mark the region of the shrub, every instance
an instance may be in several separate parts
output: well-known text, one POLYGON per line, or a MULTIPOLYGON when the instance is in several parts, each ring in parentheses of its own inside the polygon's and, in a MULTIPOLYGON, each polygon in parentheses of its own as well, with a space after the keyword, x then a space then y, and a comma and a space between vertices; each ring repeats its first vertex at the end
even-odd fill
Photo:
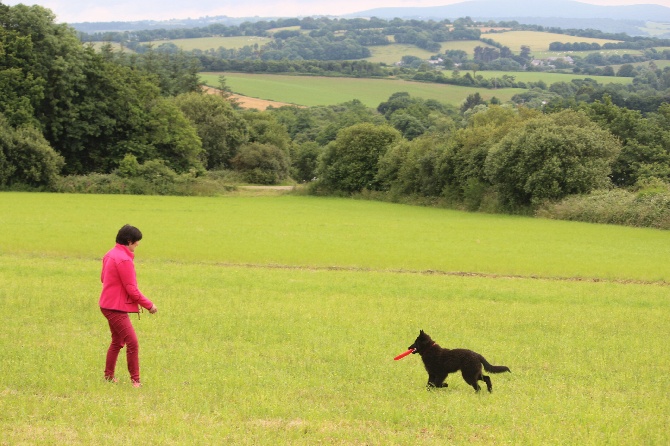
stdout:
POLYGON ((400 133, 395 129, 387 125, 378 126, 367 123, 362 123, 345 128, 339 131, 336 139, 328 145, 320 160, 319 171, 319 178, 324 188, 347 193, 359 192, 364 189, 377 190, 381 187, 377 176, 380 157, 386 153, 387 149, 400 139, 400 133))
POLYGON ((11 127, 7 122, 4 115, 0 114, 0 187, 15 187, 23 185, 33 188, 50 187, 54 185, 64 164, 63 157, 56 153, 38 130, 31 126, 24 126, 16 128, 11 127))
POLYGON ((662 229, 670 229, 670 188, 666 185, 660 185, 656 183, 647 183, 639 187, 637 191, 630 191, 618 188, 609 190, 599 190, 587 195, 578 195, 570 196, 556 203, 548 203, 542 206, 535 214, 539 217, 557 219, 621 225, 662 229))
POLYGON ((509 208, 535 206, 546 200, 560 200, 568 195, 584 193, 606 186, 609 182, 608 176, 611 171, 611 165, 621 149, 620 143, 608 132, 589 120, 584 113, 566 110, 559 113, 528 120, 516 131, 510 133, 489 151, 485 164, 485 170, 487 177, 500 193, 500 197, 509 208))
POLYGON ((240 172, 247 182, 259 184, 277 184, 288 178, 290 163, 289 156, 282 150, 272 145, 268 144, 252 143, 241 148, 236 156, 232 159, 232 163, 236 170, 240 172))

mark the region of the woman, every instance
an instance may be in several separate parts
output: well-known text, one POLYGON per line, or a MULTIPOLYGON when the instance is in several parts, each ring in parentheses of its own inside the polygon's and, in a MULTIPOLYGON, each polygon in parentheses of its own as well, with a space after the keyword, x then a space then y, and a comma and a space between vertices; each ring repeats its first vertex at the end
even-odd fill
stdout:
POLYGON ((105 379, 111 382, 119 382, 114 373, 119 351, 126 345, 127 363, 133 387, 140 387, 139 360, 139 346, 137 336, 127 313, 139 313, 139 305, 149 310, 151 314, 157 313, 157 307, 141 293, 137 286, 136 275, 133 261, 134 257, 134 252, 142 238, 142 233, 135 227, 126 224, 119 231, 116 238, 116 245, 104 256, 101 275, 102 291, 99 302, 100 309, 109 322, 112 339, 106 356, 105 379))

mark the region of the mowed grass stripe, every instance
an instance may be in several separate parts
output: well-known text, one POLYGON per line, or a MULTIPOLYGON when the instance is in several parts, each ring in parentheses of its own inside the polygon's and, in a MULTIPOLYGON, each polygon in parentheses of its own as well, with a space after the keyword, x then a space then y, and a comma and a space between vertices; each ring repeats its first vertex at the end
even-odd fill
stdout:
POLYGON ((1 193, 0 204, 4 211, 0 218, 0 229, 6 234, 23 234, 19 237, 7 237, 0 247, 0 254, 28 254, 88 258, 98 258, 109 246, 119 227, 126 223, 135 224, 145 233, 140 261, 160 260, 242 264, 285 265, 307 267, 334 267, 392 270, 463 272, 512 276, 565 277, 653 282, 670 280, 670 251, 666 249, 670 236, 667 231, 463 212, 441 209, 356 200, 299 196, 259 197, 176 197, 1 193))

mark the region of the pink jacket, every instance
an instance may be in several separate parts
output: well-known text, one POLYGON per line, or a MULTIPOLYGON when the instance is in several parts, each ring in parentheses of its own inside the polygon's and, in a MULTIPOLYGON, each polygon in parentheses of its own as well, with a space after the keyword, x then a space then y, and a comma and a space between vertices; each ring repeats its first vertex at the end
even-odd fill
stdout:
POLYGON ((103 285, 99 303, 100 308, 121 311, 131 313, 135 313, 139 312, 138 304, 147 309, 152 308, 153 303, 141 293, 137 286, 136 274, 133 261, 134 257, 134 253, 130 251, 128 247, 117 243, 103 258, 103 263, 101 275, 101 281, 103 285))

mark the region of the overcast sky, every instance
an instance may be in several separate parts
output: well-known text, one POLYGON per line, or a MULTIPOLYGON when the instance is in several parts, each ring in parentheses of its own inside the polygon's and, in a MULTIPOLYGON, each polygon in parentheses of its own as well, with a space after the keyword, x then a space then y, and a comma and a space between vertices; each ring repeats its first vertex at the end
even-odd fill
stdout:
MULTIPOLYGON (((57 22, 75 23, 84 22, 159 20, 186 18, 197 18, 207 16, 251 17, 255 16, 272 17, 294 17, 314 15, 341 15, 381 7, 416 7, 441 6, 461 2, 465 0, 193 0, 181 2, 175 2, 168 0, 99 0, 92 2, 83 0, 0 0, 3 4, 12 5, 22 3, 30 5, 37 4, 52 10, 56 15, 57 22)), ((670 0, 580 0, 584 3, 606 5, 657 4, 670 7, 670 0)))

